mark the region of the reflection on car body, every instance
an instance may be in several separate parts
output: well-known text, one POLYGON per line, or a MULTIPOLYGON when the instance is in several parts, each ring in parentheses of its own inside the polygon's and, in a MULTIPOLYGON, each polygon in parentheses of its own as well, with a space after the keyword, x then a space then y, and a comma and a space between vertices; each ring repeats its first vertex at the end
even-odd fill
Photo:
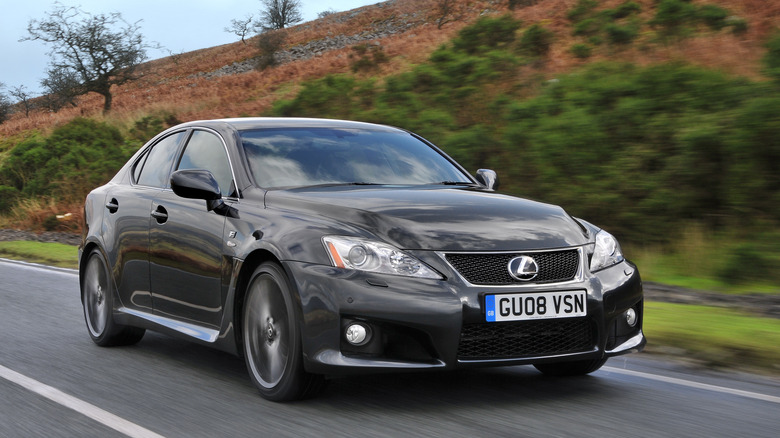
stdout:
POLYGON ((387 126, 335 120, 248 118, 190 122, 163 131, 137 152, 109 183, 87 196, 80 259, 82 299, 89 334, 98 345, 125 345, 140 341, 146 328, 179 336, 245 357, 250 376, 264 398, 287 401, 316 394, 327 376, 362 371, 449 369, 461 367, 532 364, 545 373, 556 375, 584 374, 597 370, 609 357, 643 349, 641 280, 635 266, 624 259, 615 237, 585 221, 573 218, 559 207, 496 193, 498 179, 493 171, 480 170, 474 178, 437 148, 413 133, 387 126))

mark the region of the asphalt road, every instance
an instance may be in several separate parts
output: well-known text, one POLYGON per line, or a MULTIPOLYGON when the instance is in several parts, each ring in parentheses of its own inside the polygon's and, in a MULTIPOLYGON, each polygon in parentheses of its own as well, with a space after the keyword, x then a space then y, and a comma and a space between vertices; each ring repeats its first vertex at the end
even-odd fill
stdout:
POLYGON ((780 380, 743 374, 701 372, 638 354, 611 359, 604 368, 590 376, 565 379, 546 378, 531 367, 513 367, 450 373, 365 376, 335 379, 318 399, 280 405, 260 399, 251 383, 241 359, 202 346, 149 332, 136 347, 102 348, 93 345, 85 329, 78 294, 78 278, 75 273, 0 260, 0 437, 110 437, 115 436, 164 437, 519 437, 523 436, 674 437, 776 437, 780 428, 780 380))

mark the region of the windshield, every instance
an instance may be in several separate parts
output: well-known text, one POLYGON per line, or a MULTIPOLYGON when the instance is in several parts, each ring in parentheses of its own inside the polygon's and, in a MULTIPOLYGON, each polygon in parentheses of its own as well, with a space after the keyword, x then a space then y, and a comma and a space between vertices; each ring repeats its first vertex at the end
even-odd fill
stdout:
POLYGON ((390 184, 394 185, 452 183, 470 184, 471 180, 446 158, 423 142, 406 132, 363 129, 321 128, 274 128, 245 131, 240 133, 250 169, 257 184, 263 188, 296 187, 331 184, 390 184))

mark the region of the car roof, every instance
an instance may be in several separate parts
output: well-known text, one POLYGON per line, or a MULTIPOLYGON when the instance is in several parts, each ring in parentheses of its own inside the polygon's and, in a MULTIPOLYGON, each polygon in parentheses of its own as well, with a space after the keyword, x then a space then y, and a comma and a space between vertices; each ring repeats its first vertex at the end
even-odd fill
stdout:
POLYGON ((331 119, 311 118, 251 117, 246 118, 231 118, 208 120, 203 120, 188 122, 180 125, 177 127, 191 127, 195 126, 210 127, 223 127, 227 125, 238 131, 274 128, 325 128, 348 129, 367 129, 374 130, 404 132, 401 129, 384 125, 362 122, 331 119))

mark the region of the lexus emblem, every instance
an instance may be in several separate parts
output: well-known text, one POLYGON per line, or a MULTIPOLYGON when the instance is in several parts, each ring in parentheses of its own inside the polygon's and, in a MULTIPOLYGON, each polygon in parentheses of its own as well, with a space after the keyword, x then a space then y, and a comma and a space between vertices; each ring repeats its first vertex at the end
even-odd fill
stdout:
POLYGON ((510 276, 517 280, 524 281, 529 281, 537 277, 539 271, 539 267, 536 261, 532 257, 526 256, 521 256, 512 259, 508 264, 508 269, 510 276))

